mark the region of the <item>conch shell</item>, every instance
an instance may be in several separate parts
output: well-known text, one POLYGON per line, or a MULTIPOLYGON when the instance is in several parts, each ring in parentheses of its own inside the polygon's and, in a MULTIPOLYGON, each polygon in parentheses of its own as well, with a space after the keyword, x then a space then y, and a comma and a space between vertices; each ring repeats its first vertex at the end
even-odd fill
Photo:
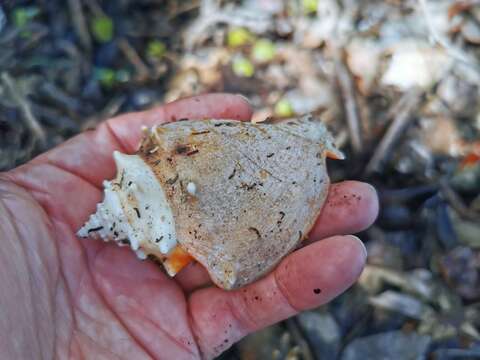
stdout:
POLYGON ((329 180, 326 168, 326 156, 343 159, 343 154, 334 146, 332 138, 321 121, 310 116, 297 119, 257 124, 230 120, 189 120, 170 123, 148 129, 136 155, 114 154, 118 174, 114 180, 104 182, 105 194, 103 202, 97 205, 97 210, 77 233, 83 237, 99 237, 105 240, 113 239, 120 245, 130 245, 141 259, 150 255, 160 260, 169 274, 173 276, 194 258, 206 268, 215 284, 225 289, 233 289, 254 281, 272 269, 283 257, 296 248, 312 227, 323 206, 329 187, 329 180))

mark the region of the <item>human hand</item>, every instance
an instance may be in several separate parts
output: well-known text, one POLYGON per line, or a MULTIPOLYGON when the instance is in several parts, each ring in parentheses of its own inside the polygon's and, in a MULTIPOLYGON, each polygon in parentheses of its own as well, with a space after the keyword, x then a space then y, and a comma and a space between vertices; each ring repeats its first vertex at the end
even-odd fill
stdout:
POLYGON ((251 108, 240 96, 213 94, 185 99, 148 111, 120 116, 102 123, 96 130, 85 132, 26 164, 0 176, 0 306, 6 315, 0 318, 0 332, 11 335, 0 338, 0 352, 10 358, 145 358, 180 359, 212 358, 249 333, 294 315, 300 311, 326 303, 349 287, 359 276, 367 259, 365 249, 359 240, 346 234, 361 231, 373 223, 378 211, 378 203, 375 190, 368 184, 350 181, 332 185, 324 208, 310 236, 309 244, 286 257, 269 275, 243 288, 228 292, 212 286, 206 272, 199 264, 191 264, 174 278, 169 278, 153 263, 139 261, 131 250, 95 240, 80 240, 75 234, 102 197, 102 181, 113 177, 116 169, 111 155, 115 149, 128 154, 134 152, 141 137, 141 127, 182 118, 225 118, 248 120, 251 115, 251 108))

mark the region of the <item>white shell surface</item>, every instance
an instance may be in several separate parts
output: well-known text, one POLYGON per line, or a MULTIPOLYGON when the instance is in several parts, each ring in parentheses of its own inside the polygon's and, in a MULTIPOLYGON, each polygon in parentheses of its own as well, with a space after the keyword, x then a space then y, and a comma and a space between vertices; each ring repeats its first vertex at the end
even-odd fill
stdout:
POLYGON ((104 181, 104 200, 97 207, 96 213, 92 215, 84 226, 76 234, 83 237, 97 235, 106 241, 112 239, 123 245, 130 243, 131 248, 135 251, 140 258, 145 258, 148 253, 161 257, 169 253, 177 245, 173 214, 162 189, 150 167, 137 155, 126 155, 114 151, 114 158, 117 168, 117 177, 113 181, 104 181))

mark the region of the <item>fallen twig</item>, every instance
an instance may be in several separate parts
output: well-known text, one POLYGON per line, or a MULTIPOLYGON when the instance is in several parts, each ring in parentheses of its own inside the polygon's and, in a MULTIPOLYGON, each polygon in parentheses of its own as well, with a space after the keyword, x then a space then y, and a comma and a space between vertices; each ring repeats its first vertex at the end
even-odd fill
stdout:
POLYGON ((393 105, 394 108, 399 110, 395 116, 393 121, 389 127, 381 141, 375 150, 373 155, 366 168, 366 174, 368 175, 381 170, 384 162, 389 158, 392 148, 398 140, 404 133, 405 130, 413 118, 412 113, 419 105, 423 97, 423 91, 418 88, 414 88, 405 93, 399 101, 403 106, 393 105))
POLYGON ((458 194, 454 191, 446 180, 442 179, 439 183, 441 192, 447 201, 450 206, 464 219, 476 222, 480 222, 480 216, 477 212, 472 211, 465 205, 463 201, 458 194))
POLYGON ((337 134, 335 137, 335 143, 337 147, 341 149, 345 146, 348 141, 349 137, 347 130, 344 128, 342 128, 337 134))
POLYGON ((23 96, 12 78, 8 73, 5 72, 1 74, 1 78, 3 82, 12 96, 12 100, 16 103, 21 111, 22 116, 27 126, 30 130, 34 136, 35 140, 38 140, 42 146, 46 144, 46 135, 43 129, 34 115, 31 109, 30 103, 27 98, 23 96))
POLYGON ((90 52, 92 44, 90 35, 83 10, 82 5, 80 0, 68 0, 68 4, 71 18, 73 22, 74 28, 84 49, 90 52))
POLYGON ((42 84, 40 88, 44 95, 45 95, 49 98, 59 106, 67 111, 72 114, 78 113, 80 111, 81 105, 78 99, 75 98, 66 93, 64 90, 54 84, 53 82, 47 81, 42 84))
POLYGON ((147 65, 143 61, 134 48, 130 44, 126 39, 120 39, 118 43, 119 47, 125 56, 134 67, 136 70, 138 79, 141 81, 148 79, 150 76, 150 71, 147 65))
POLYGON ((81 128, 82 131, 89 129, 92 129, 96 127, 98 123, 114 116, 118 113, 122 105, 126 102, 126 95, 119 95, 110 100, 104 108, 97 114, 86 119, 82 125, 81 128))
POLYGON ((85 2, 89 9, 96 17, 105 16, 105 13, 101 7, 96 0, 85 0, 85 2))
POLYGON ((199 7, 200 7, 200 0, 192 0, 192 1, 185 3, 178 2, 174 2, 174 8, 172 12, 168 15, 168 19, 171 20, 178 16, 182 14, 193 10, 199 7))
POLYGON ((349 135, 354 153, 357 154, 361 153, 363 148, 363 138, 360 125, 361 121, 355 93, 355 85, 349 70, 343 60, 340 51, 335 51, 335 62, 337 79, 339 84, 344 105, 345 113, 347 120, 349 135))
POLYGON ((437 192, 439 187, 437 183, 430 183, 432 184, 401 188, 399 189, 388 189, 379 191, 379 196, 382 202, 389 203, 403 203, 408 202, 414 200, 418 200, 418 198, 427 198, 433 196, 437 192))

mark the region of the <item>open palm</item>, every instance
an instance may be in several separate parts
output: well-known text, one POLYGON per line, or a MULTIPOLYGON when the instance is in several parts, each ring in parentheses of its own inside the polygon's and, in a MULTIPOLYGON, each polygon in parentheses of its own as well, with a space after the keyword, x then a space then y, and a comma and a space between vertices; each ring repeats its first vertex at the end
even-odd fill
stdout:
POLYGON ((252 114, 249 105, 237 95, 212 94, 182 100, 145 112, 124 115, 101 124, 97 129, 85 132, 25 165, 0 175, 0 284, 0 306, 5 315, 0 320, 0 331, 5 334, 0 341, 0 352, 16 358, 117 358, 140 359, 144 358, 183 359, 211 358, 225 350, 246 334, 328 301, 349 287, 359 275, 365 262, 365 249, 355 237, 341 235, 360 231, 370 225, 377 215, 378 207, 375 191, 369 185, 351 181, 333 185, 323 211, 310 235, 310 244, 291 254, 269 275, 245 288, 228 292, 211 285, 205 270, 198 264, 191 264, 172 280, 155 265, 147 261, 140 262, 129 249, 94 240, 80 240, 75 233, 102 198, 101 181, 114 177, 115 169, 111 154, 115 149, 129 154, 134 152, 141 137, 141 127, 182 118, 224 118, 248 120, 252 114))

